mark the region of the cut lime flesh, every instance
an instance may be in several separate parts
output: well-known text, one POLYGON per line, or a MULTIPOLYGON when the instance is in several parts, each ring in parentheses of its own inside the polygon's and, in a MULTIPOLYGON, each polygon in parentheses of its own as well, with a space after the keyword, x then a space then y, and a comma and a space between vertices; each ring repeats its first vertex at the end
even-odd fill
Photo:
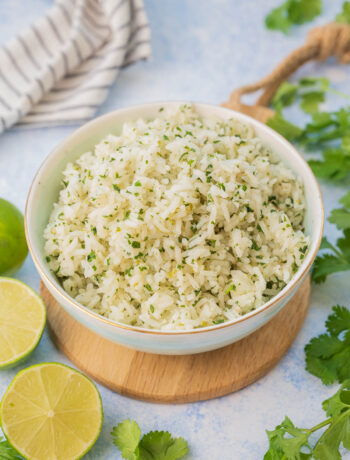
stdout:
POLYGON ((36 347, 42 335, 45 326, 46 318, 46 312, 44 304, 42 300, 33 290, 23 283, 17 280, 8 278, 0 277, 0 369, 11 367, 27 358, 36 347))
POLYGON ((27 368, 16 376, 2 399, 0 409, 0 415, 3 431, 10 444, 23 456, 30 460, 74 460, 80 458, 90 449, 97 439, 102 427, 103 415, 101 399, 98 391, 94 383, 84 375, 69 367, 58 363, 44 363, 27 368))

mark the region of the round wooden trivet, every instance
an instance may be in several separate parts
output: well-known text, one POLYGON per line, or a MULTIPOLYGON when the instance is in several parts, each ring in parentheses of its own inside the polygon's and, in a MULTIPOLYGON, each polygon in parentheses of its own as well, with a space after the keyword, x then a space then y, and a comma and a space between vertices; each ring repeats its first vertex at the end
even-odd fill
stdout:
POLYGON ((70 316, 54 299, 41 282, 40 291, 46 305, 49 330, 53 340, 60 350, 81 370, 103 385, 123 395, 143 400, 160 403, 179 403, 199 401, 214 398, 236 391, 260 378, 280 360, 293 342, 303 323, 309 305, 310 285, 310 278, 308 277, 293 298, 271 321, 254 333, 238 342, 217 350, 200 354, 180 356, 168 356, 143 353, 120 346, 102 338, 83 326, 70 316))

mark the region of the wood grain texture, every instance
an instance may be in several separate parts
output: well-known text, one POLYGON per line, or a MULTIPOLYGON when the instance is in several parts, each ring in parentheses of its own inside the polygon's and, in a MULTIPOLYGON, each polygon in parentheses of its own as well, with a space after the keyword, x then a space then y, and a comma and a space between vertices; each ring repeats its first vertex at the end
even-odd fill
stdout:
POLYGON ((103 385, 123 395, 134 398, 159 403, 180 403, 211 399, 239 390, 263 376, 281 359, 293 342, 303 323, 309 305, 310 285, 310 277, 307 277, 297 293, 283 309, 267 324, 254 333, 238 342, 218 350, 194 355, 176 356, 155 355, 140 352, 117 345, 95 334, 72 318, 53 298, 41 282, 40 291, 47 307, 47 317, 50 334, 58 348, 81 370, 103 385))

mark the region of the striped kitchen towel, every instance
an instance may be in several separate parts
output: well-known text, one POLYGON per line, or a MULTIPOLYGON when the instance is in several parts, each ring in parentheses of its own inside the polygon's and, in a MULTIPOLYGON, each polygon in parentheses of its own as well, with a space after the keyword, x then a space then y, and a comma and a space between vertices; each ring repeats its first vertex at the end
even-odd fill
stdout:
POLYGON ((150 56, 150 32, 142 0, 56 0, 54 6, 34 24, 4 45, 0 50, 0 132, 19 122, 20 124, 45 126, 63 124, 81 121, 93 116, 97 108, 106 98, 110 87, 122 67, 150 56))

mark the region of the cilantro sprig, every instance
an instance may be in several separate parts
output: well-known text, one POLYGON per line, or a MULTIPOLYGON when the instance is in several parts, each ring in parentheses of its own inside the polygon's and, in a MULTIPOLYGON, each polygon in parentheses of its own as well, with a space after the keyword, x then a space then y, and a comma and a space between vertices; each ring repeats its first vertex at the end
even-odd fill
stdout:
POLYGON ((350 172, 350 106, 333 112, 316 112, 312 114, 312 119, 304 127, 300 127, 290 122, 284 118, 281 112, 278 112, 267 121, 268 126, 274 129, 287 139, 311 151, 316 149, 321 151, 321 157, 309 161, 310 166, 317 177, 330 180, 334 182, 338 182, 342 181, 348 177, 350 172))
POLYGON ((182 438, 173 438, 169 432, 163 431, 152 431, 146 434, 141 439, 141 431, 138 424, 134 421, 127 419, 122 422, 113 428, 112 435, 114 444, 118 447, 121 452, 123 458, 127 460, 176 460, 184 457, 188 451, 188 446, 186 441, 182 438))
POLYGON ((0 436, 0 459, 3 460, 23 460, 23 457, 21 457, 4 438, 0 436))
POLYGON ((311 151, 316 149, 322 152, 321 158, 310 160, 309 163, 315 173, 318 177, 335 181, 340 181, 346 178, 350 172, 350 107, 344 107, 339 110, 330 112, 320 111, 320 104, 325 101, 327 93, 334 93, 350 101, 350 96, 331 87, 328 78, 311 78, 301 78, 298 83, 282 82, 270 104, 277 113, 267 121, 268 125, 289 140, 311 151), (300 108, 312 118, 302 127, 296 125, 285 119, 282 112, 285 107, 288 107, 295 103, 299 103, 300 108))
MULTIPOLYGON (((277 113, 268 120, 267 124, 289 140, 309 151, 317 150, 321 152, 321 157, 310 160, 309 164, 317 177, 334 182, 342 182, 350 176, 350 106, 332 112, 320 111, 320 103, 324 102, 326 93, 331 92, 350 100, 350 96, 340 92, 331 87, 328 78, 311 78, 301 78, 297 83, 284 82, 279 87, 271 103, 277 113), (282 109, 298 102, 302 110, 310 116, 309 121, 302 127, 295 125, 284 118, 282 109)), ((333 210, 329 218, 330 222, 335 224, 339 230, 343 230, 343 237, 339 238, 335 246, 330 243, 327 238, 323 238, 320 250, 327 251, 316 258, 313 271, 313 280, 317 283, 324 282, 329 274, 350 270, 350 191, 340 201, 342 207, 333 210)))
POLYGON ((321 0, 287 0, 281 5, 270 12, 265 19, 265 24, 268 29, 275 30, 279 30, 286 34, 290 29, 293 24, 302 24, 311 21, 322 12, 322 4, 321 0))
POLYGON ((350 449, 350 381, 346 381, 333 396, 322 403, 323 409, 326 413, 327 418, 311 428, 299 428, 286 416, 281 424, 276 426, 274 430, 266 431, 269 442, 269 448, 264 457, 264 460, 305 460, 309 459, 322 460, 341 460, 340 448, 350 449), (314 433, 326 428, 316 441, 314 433))

